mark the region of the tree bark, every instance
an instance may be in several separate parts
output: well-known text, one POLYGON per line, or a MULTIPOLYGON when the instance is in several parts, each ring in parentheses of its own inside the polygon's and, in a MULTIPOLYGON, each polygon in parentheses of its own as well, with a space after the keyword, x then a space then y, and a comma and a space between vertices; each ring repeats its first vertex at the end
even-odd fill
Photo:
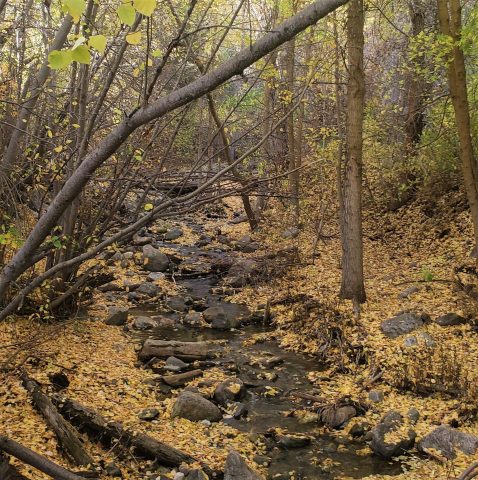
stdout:
POLYGON ((353 301, 355 314, 359 315, 361 303, 365 302, 366 298, 363 273, 362 204, 362 160, 364 96, 365 92, 363 61, 364 37, 363 31, 364 25, 364 19, 363 0, 350 0, 347 16, 347 38, 348 68, 346 136, 346 147, 345 170, 343 190, 342 239, 342 279, 340 297, 344 299, 349 299, 353 301))
POLYGON ((461 25, 461 9, 460 0, 438 0, 438 13, 441 32, 452 39, 453 45, 447 70, 449 89, 454 111, 459 143, 459 156, 461 161, 466 192, 473 224, 475 245, 473 255, 478 256, 478 167, 474 152, 470 116, 470 110, 467 92, 467 80, 464 54, 459 44, 461 25))
POLYGON ((92 152, 87 155, 53 200, 47 210, 40 218, 22 246, 4 268, 0 278, 0 300, 3 299, 10 284, 18 278, 31 264, 36 251, 47 237, 69 204, 78 196, 93 174, 125 141, 138 127, 192 101, 213 90, 234 76, 243 72, 243 70, 340 6, 345 4, 348 0, 318 0, 274 29, 218 67, 187 85, 161 98, 127 117, 108 135, 100 143, 92 152))

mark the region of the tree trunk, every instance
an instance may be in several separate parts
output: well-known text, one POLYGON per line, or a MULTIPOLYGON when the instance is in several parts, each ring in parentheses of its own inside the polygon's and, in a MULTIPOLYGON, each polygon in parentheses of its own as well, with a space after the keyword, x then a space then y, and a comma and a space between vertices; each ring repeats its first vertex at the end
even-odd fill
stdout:
MULTIPOLYGON (((424 114, 425 81, 420 70, 424 68, 425 60, 424 55, 420 55, 416 60, 416 64, 412 65, 412 70, 409 74, 407 79, 406 96, 405 145, 406 153, 413 156, 416 155, 416 146, 419 142, 425 125, 424 114)), ((423 32, 425 24, 425 9, 422 0, 410 0, 409 7, 410 20, 412 28, 411 35, 415 37, 423 32)))
POLYGON ((438 0, 438 13, 441 32, 453 40, 453 45, 448 66, 448 81, 450 94, 454 110, 459 143, 459 155, 462 165, 465 187, 474 229, 474 256, 478 255, 478 168, 474 152, 471 128, 470 111, 467 93, 467 84, 464 54, 459 44, 461 25, 461 9, 460 0, 438 0))
POLYGON ((363 33, 364 19, 363 0, 352 0, 349 5, 347 16, 347 34, 348 76, 347 94, 346 147, 345 170, 343 190, 343 212, 342 219, 343 223, 342 236, 342 281, 340 293, 341 298, 353 300, 355 314, 359 315, 361 303, 365 302, 366 298, 363 273, 362 204, 362 160, 364 97, 365 92, 363 62, 364 37, 363 33))

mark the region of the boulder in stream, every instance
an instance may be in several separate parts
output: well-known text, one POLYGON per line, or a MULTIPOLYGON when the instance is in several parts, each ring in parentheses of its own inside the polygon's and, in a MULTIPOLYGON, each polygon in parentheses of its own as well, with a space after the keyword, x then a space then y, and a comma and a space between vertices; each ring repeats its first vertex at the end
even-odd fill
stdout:
POLYGON ((162 272, 166 271, 169 267, 170 262, 168 256, 163 253, 159 250, 148 244, 143 247, 143 266, 145 270, 152 272, 162 272))
POLYGON ((227 406, 228 403, 233 402, 242 398, 246 392, 244 384, 242 380, 238 378, 230 378, 218 384, 215 389, 213 396, 216 402, 223 406, 227 406))
POLYGON ((240 325, 241 321, 239 317, 230 313, 226 312, 224 308, 220 306, 214 306, 208 308, 203 312, 203 316, 206 322, 210 323, 213 329, 223 330, 227 330, 232 328, 236 328, 240 325))
POLYGON ((132 323, 132 327, 135 329, 140 330, 148 330, 152 329, 157 326, 157 324, 151 317, 145 316, 137 316, 139 317, 135 317, 132 323))
POLYGON ((189 391, 183 391, 176 400, 173 406, 172 413, 172 417, 179 417, 194 421, 208 420, 212 422, 216 422, 222 420, 222 414, 218 407, 211 402, 200 395, 189 391))
POLYGON ((243 458, 235 451, 231 450, 227 457, 224 469, 224 480, 261 480, 264 478, 249 467, 243 458))
POLYGON ((357 411, 353 406, 349 405, 345 405, 337 408, 334 406, 325 407, 321 413, 321 419, 323 423, 332 429, 340 429, 344 427, 349 420, 357 415, 357 411))
POLYGON ((386 414, 378 425, 371 430, 372 440, 370 446, 374 453, 384 458, 390 458, 401 455, 406 451, 410 450, 414 446, 416 435, 415 431, 410 429, 399 412, 391 411, 386 414))

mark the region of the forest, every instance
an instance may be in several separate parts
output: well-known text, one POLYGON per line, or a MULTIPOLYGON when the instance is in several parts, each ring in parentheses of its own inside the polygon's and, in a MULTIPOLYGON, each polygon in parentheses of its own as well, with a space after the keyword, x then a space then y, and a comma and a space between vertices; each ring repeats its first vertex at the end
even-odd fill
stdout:
POLYGON ((477 0, 0 0, 0 480, 114 480, 354 480, 478 480, 478 10, 477 0))

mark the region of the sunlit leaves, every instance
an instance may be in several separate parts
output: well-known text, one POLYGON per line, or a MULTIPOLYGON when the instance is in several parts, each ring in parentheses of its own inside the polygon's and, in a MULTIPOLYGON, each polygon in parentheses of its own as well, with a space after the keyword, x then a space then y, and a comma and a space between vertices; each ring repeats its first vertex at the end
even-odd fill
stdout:
POLYGON ((85 45, 81 45, 76 48, 72 50, 72 59, 77 62, 83 64, 89 64, 90 62, 90 55, 88 47, 85 45))
POLYGON ((138 32, 131 33, 126 36, 126 42, 132 45, 136 45, 139 44, 141 40, 142 34, 140 31, 136 31, 138 32))
POLYGON ((117 13, 119 18, 122 23, 127 25, 131 27, 133 24, 135 20, 136 12, 135 8, 129 3, 125 3, 120 5, 117 9, 117 13))
POLYGON ((149 203, 148 203, 144 205, 144 210, 147 211, 151 211, 153 208, 153 204, 149 203))
POLYGON ((69 66, 72 61, 72 52, 69 50, 61 50, 63 51, 56 50, 52 50, 48 56, 48 59, 50 68, 55 69, 55 70, 65 68, 69 66))
POLYGON ((146 16, 151 16, 156 6, 156 0, 133 0, 134 7, 135 7, 138 12, 146 16))
POLYGON ((88 42, 88 46, 95 49, 97 51, 101 54, 105 53, 106 45, 107 41, 105 36, 103 35, 94 35, 89 38, 88 42))
POLYGON ((63 5, 63 10, 71 15, 75 23, 79 21, 81 16, 85 10, 86 6, 86 0, 64 0, 63 5))

